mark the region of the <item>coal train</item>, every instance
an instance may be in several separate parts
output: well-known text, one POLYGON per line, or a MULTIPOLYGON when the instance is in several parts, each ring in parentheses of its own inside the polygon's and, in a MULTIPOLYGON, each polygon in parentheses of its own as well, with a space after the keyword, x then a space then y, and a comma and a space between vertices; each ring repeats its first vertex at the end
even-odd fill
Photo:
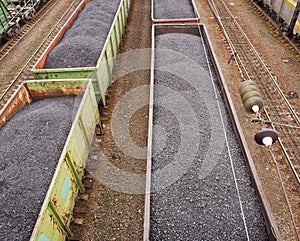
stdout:
POLYGON ((0 0, 0 40, 4 39, 8 40, 17 34, 21 25, 31 20, 42 3, 47 1, 45 0, 0 0))
MULTIPOLYGON (((82 181, 86 161, 91 149, 96 126, 100 124, 101 119, 98 107, 100 101, 105 105, 107 88, 112 82, 112 70, 114 66, 128 17, 131 0, 99 0, 104 8, 112 5, 112 2, 118 2, 117 10, 112 9, 114 17, 107 33, 104 34, 105 40, 98 36, 93 39, 102 51, 93 65, 47 67, 47 59, 60 44, 76 45, 78 39, 85 36, 68 32, 75 22, 91 0, 83 0, 53 41, 38 61, 32 70, 36 80, 24 82, 0 113, 0 129, 5 125, 24 107, 35 101, 51 97, 77 95, 81 96, 79 105, 76 109, 75 116, 69 133, 53 174, 46 174, 52 178, 40 207, 34 206, 38 211, 37 219, 32 224, 29 231, 26 235, 30 237, 30 241, 64 240, 72 235, 70 224, 72 220, 72 213, 78 191, 84 189, 82 181), (68 40, 62 40, 68 35, 68 40)), ((191 16, 179 16, 176 20, 171 19, 173 23, 190 23, 194 24, 200 20, 199 14, 192 9, 191 16)), ((8 13, 6 0, 1 0, 1 33, 9 37, 8 32, 9 28, 3 29, 8 20, 5 20, 8 13)), ((106 18, 102 21, 97 20, 100 14, 91 14, 88 19, 93 21, 93 28, 100 22, 104 22, 110 18, 106 18)), ((198 29, 198 25, 186 26, 178 26, 189 34, 191 29, 198 29)), ((169 17, 164 15, 163 19, 152 19, 154 23, 158 22, 162 24, 169 17)), ((19 16, 15 22, 20 22, 23 18, 19 16)), ((13 34, 17 26, 9 32, 13 34)), ((97 28, 88 30, 98 32, 97 28)), ((149 225, 145 225, 145 234, 149 225)), ((90 54, 87 48, 84 52, 90 54)), ((80 23, 87 23, 86 19, 80 23)), ((49 161, 57 162, 53 158, 49 161)), ((193 0, 190 5, 194 7, 193 0)), ((269 225, 275 230, 274 225, 269 225)), ((164 28, 170 28, 167 24, 164 28)), ((16 199, 21 199, 19 195, 16 199)))
POLYGON ((258 0, 257 3, 264 6, 268 9, 268 11, 282 31, 288 36, 292 38, 299 38, 300 36, 300 1, 294 0, 258 0))
MULTIPOLYGON (((75 97, 76 101, 72 110, 73 119, 68 134, 63 136, 61 132, 57 133, 57 139, 64 138, 65 142, 63 147, 59 148, 56 142, 51 144, 48 139, 44 141, 55 148, 59 158, 38 158, 38 175, 49 181, 41 193, 36 187, 42 186, 32 170, 24 172, 20 167, 12 162, 8 163, 4 160, 9 160, 4 154, 9 153, 9 149, 0 151, 0 171, 13 170, 24 173, 16 178, 20 184, 25 180, 31 180, 31 176, 36 177, 27 186, 22 188, 21 193, 15 192, 11 193, 9 188, 2 187, 9 193, 10 200, 19 200, 7 206, 5 212, 13 212, 18 209, 18 217, 24 217, 19 223, 13 215, 0 215, 0 221, 3 225, 0 235, 0 240, 26 240, 35 241, 64 240, 72 235, 70 224, 72 220, 72 213, 78 192, 85 189, 81 179, 84 175, 85 163, 91 150, 96 127, 100 122, 100 116, 98 106, 100 99, 105 105, 105 93, 112 80, 112 71, 127 21, 131 0, 125 0, 83 0, 66 23, 40 59, 33 70, 35 77, 40 80, 25 81, 18 89, 0 112, 0 143, 4 139, 3 128, 14 122, 17 115, 28 106, 33 109, 34 102, 41 100, 70 97, 75 97), (49 53, 54 52, 55 47, 66 43, 63 38, 68 35, 67 44, 76 48, 78 40, 82 47, 89 47, 90 43, 97 44, 92 48, 101 50, 93 66, 72 67, 45 69, 44 65, 49 53), (93 36, 90 40, 88 46, 84 46, 85 42, 79 41, 83 38, 88 41, 87 35, 74 34, 74 26, 88 28, 90 34, 102 32, 101 36, 93 36), (24 208, 16 203, 22 203, 34 194, 34 200, 40 199, 38 205, 32 204, 24 208), (54 168, 45 167, 50 163, 55 164, 54 168), (105 14, 99 14, 100 10, 105 10, 105 14)), ((43 149, 29 142, 22 141, 22 149, 34 148, 36 153, 43 149)), ((19 154, 33 166, 32 160, 37 158, 30 156, 26 151, 19 154)), ((44 123, 41 129, 45 130, 48 123, 58 122, 54 119, 44 123)), ((11 183, 5 184, 14 186, 13 191, 19 188, 11 183)), ((91 54, 90 50, 86 49, 83 54, 91 54)), ((5 206, 3 198, 0 202, 0 206, 5 206)), ((38 138, 43 135, 31 135, 38 138)), ((7 176, 7 182, 12 181, 7 176)))

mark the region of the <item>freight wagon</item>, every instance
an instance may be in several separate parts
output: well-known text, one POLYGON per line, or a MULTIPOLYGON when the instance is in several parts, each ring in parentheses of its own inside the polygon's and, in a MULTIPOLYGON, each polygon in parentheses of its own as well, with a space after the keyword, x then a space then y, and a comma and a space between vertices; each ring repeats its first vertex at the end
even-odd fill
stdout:
POLYGON ((164 0, 151 0, 152 12, 151 11, 152 22, 155 23, 166 24, 170 23, 185 24, 195 24, 199 23, 200 19, 200 16, 196 6, 194 0, 184 0, 180 1, 164 0))
MULTIPOLYGON (((98 105, 101 100, 105 105, 105 93, 112 80, 111 78, 112 70, 125 27, 129 11, 130 4, 130 0, 114 0, 118 3, 110 27, 104 35, 105 39, 102 48, 99 42, 99 47, 101 51, 94 66, 88 67, 84 65, 80 67, 43 69, 47 58, 56 45, 62 42, 63 37, 90 0, 84 0, 79 6, 56 37, 40 59, 33 71, 36 77, 42 80, 27 81, 22 84, 0 113, 0 130, 1 132, 8 122, 12 122, 15 116, 25 108, 34 104, 37 100, 53 98, 59 96, 81 96, 79 106, 73 107, 74 117, 64 145, 59 157, 49 161, 56 163, 52 173, 48 173, 51 177, 50 185, 44 186, 48 189, 40 201, 41 205, 37 206, 31 205, 37 213, 32 227, 20 222, 20 226, 29 228, 30 232, 26 235, 25 239, 44 241, 48 240, 64 240, 68 237, 72 236, 72 232, 69 227, 72 217, 72 213, 78 191, 84 189, 81 180, 84 174, 85 163, 91 150, 95 129, 100 120, 98 105)), ((15 230, 11 230, 11 239, 16 239, 20 240, 25 238, 19 234, 14 234, 15 230)), ((111 3, 105 0, 103 3, 110 7, 111 3)), ((18 194, 13 200, 18 200, 18 194)), ((0 219, 7 217, 0 215, 0 219)), ((41 167, 45 170, 48 167, 41 167)), ((11 227, 8 224, 5 228, 11 227)), ((49 144, 49 146, 53 146, 53 143, 49 144)), ((24 172, 26 175, 31 173, 24 172)), ((32 177, 36 176, 32 173, 32 177)), ((35 189, 31 192, 35 193, 35 189)))
POLYGON ((17 34, 22 23, 24 23, 32 19, 32 18, 40 6, 42 2, 44 2, 47 0, 0 0, 0 39, 6 39, 6 40, 11 38, 17 34))
MULTIPOLYGON (((149 106, 153 107, 158 99, 159 105, 166 100, 170 101, 172 94, 171 92, 163 91, 159 92, 159 88, 172 88, 173 83, 179 89, 181 80, 187 93, 182 93, 182 98, 187 104, 181 103, 183 102, 178 96, 174 97, 172 103, 181 113, 176 115, 176 122, 181 115, 197 123, 197 110, 201 109, 203 115, 205 108, 209 108, 210 112, 207 116, 213 113, 214 105, 214 101, 209 101, 208 95, 204 97, 201 95, 201 91, 207 93, 211 91, 204 90, 211 84, 210 80, 206 84, 204 79, 209 79, 209 74, 205 75, 205 71, 214 73, 211 75, 221 84, 222 96, 233 124, 238 140, 242 143, 241 148, 247 165, 251 174, 253 183, 257 190, 262 205, 268 236, 268 240, 280 240, 280 235, 275 221, 264 193, 253 162, 250 155, 240 126, 236 116, 228 90, 215 55, 208 35, 205 26, 201 24, 187 24, 183 25, 173 24, 154 24, 152 30, 152 51, 151 74, 149 106), (176 71, 178 68, 178 64, 186 64, 185 60, 181 63, 182 59, 186 58, 189 51, 191 63, 189 66, 193 66, 193 71, 176 71), (205 99, 206 104, 204 108, 194 106, 199 104, 201 97, 205 99), (205 60, 212 63, 209 69, 200 58, 207 59, 205 60), (160 42, 170 47, 162 46, 163 51, 159 51, 157 46, 160 42), (188 42, 188 50, 182 50, 182 46, 188 42), (201 40, 207 49, 201 50, 201 40), (183 114, 185 107, 191 108, 191 110, 183 114), (195 102, 187 102, 194 98, 198 100, 195 102), (197 87, 200 91, 198 93, 200 97, 197 97, 197 87), (173 68, 172 63, 176 63, 176 68, 173 68), (203 85, 196 86, 204 80, 203 85), (192 117, 188 116, 193 111, 192 117), (179 49, 185 53, 177 51, 179 49), (189 97, 185 99, 185 94, 189 97), (196 67, 197 71, 193 72, 196 67), (160 62, 163 58, 164 62, 160 62), (166 67, 170 72, 166 71, 166 67), (190 85, 192 88, 186 87, 190 85)), ((195 156, 188 153, 183 153, 188 147, 183 148, 180 154, 174 157, 181 164, 176 175, 168 175, 167 170, 165 176, 172 177, 162 182, 162 178, 156 173, 152 174, 153 170, 157 170, 155 165, 160 165, 165 164, 164 161, 174 158, 173 154, 166 151, 157 152, 154 148, 160 148, 159 144, 153 145, 155 138, 163 138, 159 135, 165 135, 155 129, 154 122, 159 124, 158 120, 160 115, 153 108, 149 108, 149 113, 146 186, 144 224, 144 240, 147 241, 158 236, 162 240, 182 240, 181 235, 188 239, 195 239, 195 235, 200 234, 196 239, 205 236, 207 240, 217 239, 218 231, 218 227, 212 228, 216 221, 218 226, 222 226, 219 220, 215 219, 219 214, 213 213, 213 220, 210 225, 208 220, 205 219, 205 215, 210 216, 213 209, 218 210, 216 202, 211 210, 207 212, 203 211, 208 207, 209 201, 205 201, 201 208, 196 208, 204 199, 197 200, 197 197, 204 197, 198 192, 205 186, 205 182, 201 182, 200 186, 196 184, 199 180, 199 176, 192 182, 195 186, 194 191, 192 186, 191 181, 201 169, 193 166, 195 156), (188 190, 185 195, 181 195, 186 191, 182 187, 188 179, 188 190), (191 210, 200 212, 193 216, 189 211, 191 210), (173 178, 180 177, 181 173, 185 177, 179 180, 173 178), (189 205, 194 207, 186 211, 185 208, 189 205), (198 193, 195 199, 193 192, 198 193), (188 214, 188 218, 180 219, 188 214), (183 156, 184 161, 179 160, 183 156), (208 231, 213 229, 212 234, 208 231), (174 193, 174 189, 176 194, 170 198, 174 193), (152 231, 155 236, 151 236, 152 231), (203 212, 202 217, 199 213, 203 212), (192 170, 190 174, 188 170, 192 170), (156 155, 151 154, 155 152, 156 155)), ((220 183, 213 187, 211 186, 214 181, 218 169, 215 167, 213 177, 210 181, 208 173, 205 178, 210 187, 208 197, 215 195, 220 183), (214 194, 210 194, 212 189, 214 189, 214 194)), ((169 123, 175 128, 179 128, 172 121, 173 116, 164 113, 163 117, 163 121, 167 118, 169 123)), ((224 226, 229 225, 231 229, 235 225, 229 224, 229 220, 234 220, 238 222, 235 218, 230 218, 230 210, 226 209, 227 222, 224 226)), ((211 126, 218 138, 222 138, 221 129, 218 130, 217 126, 211 126)), ((251 238, 260 240, 263 239, 252 234, 259 229, 253 225, 251 238)), ((242 229, 239 229, 238 238, 242 237, 242 229)), ((185 136, 180 136, 180 142, 184 141, 185 136)), ((248 213, 251 205, 249 201, 247 208, 248 213)), ((165 130, 168 131, 167 127, 168 123, 164 123, 165 130)), ((222 165, 221 157, 218 161, 218 165, 222 165)), ((176 138, 169 141, 174 145, 176 138)), ((185 126, 185 132, 191 127, 185 126)), ((177 166, 176 161, 173 161, 172 165, 177 166)), ((224 188, 220 195, 224 197, 224 188)), ((201 140, 202 148, 205 140, 201 140)), ((255 214, 258 219, 258 213, 256 209, 255 214)), ((217 115, 214 115, 214 120, 217 120, 217 115)), ((222 173, 224 170, 226 166, 222 166, 222 173)), ((213 141, 208 145, 214 146, 213 141)), ((196 131, 194 126, 191 131, 196 131)), ((234 199, 230 199, 231 205, 234 199)), ((224 173, 219 176, 225 177, 224 173)), ((213 200, 218 199, 216 195, 213 200)), ((253 197, 248 199, 254 201, 253 197)), ((203 126, 204 121, 200 121, 203 126)), ((253 224, 252 219, 249 223, 253 224)))
POLYGON ((272 12, 276 14, 276 22, 284 32, 286 32, 289 37, 295 36, 299 36, 300 32, 300 1, 292 0, 259 0, 258 2, 261 4, 267 5, 271 12, 272 14, 272 12))
MULTIPOLYGON (((5 146, 5 142, 2 142, 0 158, 1 167, 5 167, 5 182, 15 182, 7 186, 1 184, 2 192, 9 193, 7 203, 1 200, 2 211, 14 215, 0 215, 1 221, 1 230, 0 239, 7 240, 28 240, 31 235, 30 240, 65 240, 66 236, 70 236, 71 232, 69 228, 76 196, 79 190, 84 190, 81 181, 84 174, 84 167, 90 151, 96 127, 100 118, 94 91, 91 80, 82 80, 28 81, 23 83, 5 106, 0 114, 0 138, 5 137, 5 127, 13 125, 17 120, 17 115, 27 107, 28 114, 22 116, 24 125, 19 131, 13 128, 13 138, 22 138, 13 159, 8 160, 4 153, 10 153, 13 143, 5 146), (39 145, 42 141, 43 150, 36 150, 37 146, 33 146, 33 142, 27 143, 24 139, 24 133, 27 127, 25 118, 29 118, 39 110, 33 109, 32 105, 42 100, 53 100, 57 97, 71 97, 78 98, 78 103, 68 110, 62 108, 62 113, 73 112, 71 127, 63 133, 67 133, 62 149, 57 143, 62 134, 60 127, 63 120, 59 119, 51 120, 51 113, 48 119, 42 114, 42 120, 37 120, 41 125, 36 132, 27 134, 32 138, 36 138, 39 145), (45 129, 50 128, 56 121, 58 129, 49 132, 58 132, 53 141, 45 133, 45 129), (55 152, 59 158, 49 158, 49 149, 55 152), (43 158, 36 157, 38 152, 46 154, 48 149, 48 155, 43 158), (8 175, 9 170, 17 173, 12 180, 8 175), (47 186, 42 184, 46 178, 50 180, 47 186), (21 157, 23 161, 14 164, 15 160, 21 157), (45 193, 41 193, 40 188, 46 188, 45 193), (22 183, 26 183, 19 191, 18 188, 22 183), (17 222, 12 226, 10 222, 17 222), (36 160, 36 164, 30 163, 36 160), (49 163, 53 167, 49 169, 49 163), (3 166, 6 161, 10 162, 3 166), (29 152, 34 149, 34 153, 29 152)), ((48 111, 57 112, 56 107, 48 111)), ((39 109, 44 111, 47 107, 39 109)))
MULTIPOLYGON (((73 26, 77 27, 77 18, 84 8, 91 0, 84 0, 79 6, 49 46, 33 68, 32 71, 36 79, 65 79, 92 78, 94 86, 97 101, 103 100, 102 101, 105 106, 105 93, 112 80, 112 71, 125 28, 130 6, 130 0, 122 0, 120 1, 114 18, 108 30, 107 38, 105 39, 104 43, 97 43, 97 38, 94 42, 100 51, 100 53, 96 60, 94 65, 90 66, 85 65, 73 67, 65 67, 59 66, 55 68, 44 68, 48 58, 58 45, 70 32, 73 26)), ((88 55, 91 53, 84 53, 88 55)))

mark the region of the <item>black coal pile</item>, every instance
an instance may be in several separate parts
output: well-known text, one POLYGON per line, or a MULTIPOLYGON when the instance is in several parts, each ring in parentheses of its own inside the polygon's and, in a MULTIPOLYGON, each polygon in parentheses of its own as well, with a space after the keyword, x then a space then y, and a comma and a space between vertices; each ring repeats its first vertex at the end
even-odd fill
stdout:
POLYGON ((0 235, 0 240, 29 240, 39 212, 55 170, 73 121, 74 114, 78 108, 75 104, 76 97, 58 97, 36 101, 25 107, 0 129, 0 235))
POLYGON ((49 54, 46 60, 44 68, 48 69, 57 68, 92 67, 96 65, 99 58, 113 21, 121 0, 94 0, 88 3, 87 3, 74 22, 71 27, 64 35, 60 42, 49 54))
POLYGON ((213 68, 207 59, 201 37, 192 34, 170 33, 157 36, 156 41, 154 88, 154 111, 152 174, 151 193, 150 240, 247 240, 247 234, 251 240, 268 240, 262 211, 262 207, 252 182, 239 144, 233 130, 231 122, 221 98, 215 73, 209 74, 213 68), (228 143, 225 142, 224 131, 227 136, 228 143), (221 123, 221 115, 223 119, 224 127, 221 123), (243 216, 241 210, 241 206, 243 210, 243 216))
POLYGON ((195 14, 191 0, 155 0, 153 1, 154 7, 153 5, 154 11, 154 18, 157 19, 171 19, 192 18, 196 18, 195 14))

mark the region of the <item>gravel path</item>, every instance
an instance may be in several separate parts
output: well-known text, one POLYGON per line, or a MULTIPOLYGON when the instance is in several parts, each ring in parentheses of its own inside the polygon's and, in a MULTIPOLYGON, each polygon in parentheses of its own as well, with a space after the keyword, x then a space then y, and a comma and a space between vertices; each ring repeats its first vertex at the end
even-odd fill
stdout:
POLYGON ((247 170, 242 153, 231 126, 229 118, 220 99, 220 106, 228 140, 230 154, 227 149, 216 98, 210 78, 201 40, 198 36, 186 34, 175 33, 156 36, 156 66, 155 77, 154 98, 153 162, 152 170, 153 174, 152 183, 150 229, 150 240, 247 240, 246 231, 241 212, 241 203, 250 240, 266 240, 267 236, 261 206, 247 170), (240 197, 240 201, 233 176, 232 165, 235 173, 240 197), (161 47, 171 49, 176 52, 160 51, 161 47), (232 155, 232 164, 229 156, 232 155))
POLYGON ((72 124, 75 97, 57 97, 59 98, 48 99, 37 101, 25 107, 0 129, 0 215, 0 240, 28 240, 35 224, 36 220, 56 167, 59 158, 72 124))
MULTIPOLYGON (((104 176, 110 177, 112 183, 115 176, 111 170, 107 170, 104 164, 106 159, 118 168, 134 175, 146 172, 146 151, 143 159, 137 159, 131 155, 125 154, 122 148, 115 143, 116 133, 113 133, 113 118, 112 116, 118 105, 122 103, 124 96, 128 94, 133 90, 149 84, 150 80, 151 55, 149 49, 151 49, 151 2, 143 0, 132 0, 127 24, 124 32, 114 70, 113 84, 109 87, 110 91, 108 93, 109 97, 106 108, 100 108, 103 124, 104 135, 97 138, 90 158, 87 162, 86 168, 94 178, 93 189, 86 189, 89 199, 87 203, 83 207, 87 207, 87 212, 75 217, 84 219, 83 225, 71 224, 71 229, 73 233, 81 235, 81 241, 102 240, 123 240, 134 241, 143 239, 144 209, 144 202, 145 198, 143 193, 145 185, 145 182, 138 183, 137 188, 141 190, 141 194, 134 194, 121 192, 113 188, 105 182, 102 181, 104 176), (134 65, 131 56, 136 56, 136 60, 140 62, 145 61, 148 67, 146 70, 132 71, 124 75, 124 72, 131 64, 134 65), (141 56, 129 51, 139 50, 147 47, 146 55, 141 56), (127 52, 132 53, 128 55, 127 52)), ((132 115, 127 128, 136 146, 147 148, 148 118, 148 104, 141 109, 139 109, 132 115)), ((142 101, 149 104, 149 91, 144 91, 137 96, 133 95, 132 104, 134 105, 142 101)), ((119 182, 132 185, 130 180, 125 177, 120 177, 119 182)), ((80 208, 82 203, 78 202, 75 204, 80 208)), ((119 132, 117 137, 123 137, 119 132)))
POLYGON ((69 30, 64 35, 64 36, 58 45, 51 51, 46 60, 44 68, 62 68, 85 67, 92 67, 96 65, 109 32, 120 2, 120 0, 113 0, 109 1, 103 0, 94 0, 86 4, 86 5, 77 18, 69 30))
POLYGON ((157 19, 170 19, 191 18, 196 18, 195 14, 191 0, 155 0, 157 1, 153 1, 154 7, 153 5, 154 13, 154 18, 157 19))

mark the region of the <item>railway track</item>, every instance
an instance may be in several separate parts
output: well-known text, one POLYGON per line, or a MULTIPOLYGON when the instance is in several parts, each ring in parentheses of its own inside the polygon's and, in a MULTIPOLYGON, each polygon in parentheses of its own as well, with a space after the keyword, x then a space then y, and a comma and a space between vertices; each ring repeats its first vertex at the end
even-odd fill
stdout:
POLYGON ((300 126, 300 121, 298 116, 278 84, 277 79, 272 73, 268 67, 263 61, 253 46, 243 30, 224 2, 221 0, 210 0, 209 3, 212 10, 219 23, 232 51, 232 57, 228 62, 234 59, 238 67, 243 80, 251 79, 257 84, 262 94, 265 104, 262 115, 267 121, 279 134, 279 140, 280 148, 274 148, 275 156, 279 157, 284 156, 286 162, 293 174, 291 177, 285 172, 285 179, 289 182, 294 182, 295 178, 300 185, 300 159, 299 161, 300 151, 298 147, 300 142, 299 130, 300 126))
MULTIPOLYGON (((22 66, 20 64, 20 68, 15 76, 12 80, 7 81, 3 82, 5 87, 0 89, 0 109, 2 109, 6 103, 20 84, 25 80, 34 79, 33 74, 30 72, 35 63, 49 45, 54 38, 65 23, 71 15, 77 6, 79 5, 80 1, 73 1, 71 5, 67 9, 61 17, 50 31, 48 35, 41 41, 39 43, 35 43, 36 48, 32 49, 33 53, 22 66)), ((31 30, 47 15, 59 0, 54 0, 48 2, 38 13, 32 21, 24 26, 19 34, 15 38, 10 41, 1 49, 0 54, 0 61, 9 56, 9 55, 13 50, 28 34, 32 34, 31 30)))
POLYGON ((54 0, 52 1, 48 1, 37 13, 32 20, 27 23, 19 30, 18 34, 11 39, 3 45, 0 51, 0 61, 1 61, 6 57, 7 57, 14 47, 18 45, 23 38, 28 34, 29 34, 32 29, 39 24, 42 18, 47 15, 48 12, 54 7, 58 0, 54 0))
POLYGON ((265 18, 272 26, 271 27, 272 31, 280 33, 279 39, 285 44, 289 44, 300 56, 300 40, 298 39, 292 40, 283 33, 280 29, 276 22, 276 17, 269 13, 269 11, 268 7, 262 6, 253 0, 249 0, 251 3, 259 13, 260 16, 265 18))

